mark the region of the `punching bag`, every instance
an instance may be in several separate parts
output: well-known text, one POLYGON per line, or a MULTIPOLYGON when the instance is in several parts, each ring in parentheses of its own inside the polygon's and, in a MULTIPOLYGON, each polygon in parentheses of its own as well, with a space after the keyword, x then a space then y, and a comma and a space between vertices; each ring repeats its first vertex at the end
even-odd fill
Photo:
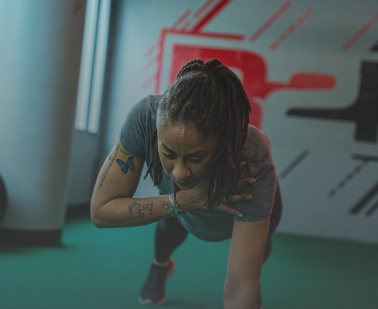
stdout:
POLYGON ((59 245, 64 217, 66 182, 78 84, 85 15, 86 1, 74 0, 14 0, 0 2, 0 172, 6 193, 6 209, 0 224, 0 245, 59 245))

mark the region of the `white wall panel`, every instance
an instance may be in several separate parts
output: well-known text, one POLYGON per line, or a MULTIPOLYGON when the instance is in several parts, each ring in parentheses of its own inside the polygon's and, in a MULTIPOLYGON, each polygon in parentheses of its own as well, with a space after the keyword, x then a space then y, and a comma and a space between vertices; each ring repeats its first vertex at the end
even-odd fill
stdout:
POLYGON ((24 230, 60 230, 63 222, 66 180, 77 91, 85 10, 85 1, 56 1, 42 0, 30 1, 0 1, 0 161, 0 173, 7 189, 8 203, 5 215, 1 224, 1 228, 24 230))

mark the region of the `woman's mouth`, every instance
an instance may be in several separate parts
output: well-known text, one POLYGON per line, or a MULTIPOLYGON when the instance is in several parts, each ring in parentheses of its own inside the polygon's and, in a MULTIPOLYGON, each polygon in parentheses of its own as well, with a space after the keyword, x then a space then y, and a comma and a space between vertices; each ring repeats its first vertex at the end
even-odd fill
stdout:
POLYGON ((183 182, 175 181, 176 184, 181 187, 188 187, 192 185, 193 183, 193 181, 185 182, 183 182))

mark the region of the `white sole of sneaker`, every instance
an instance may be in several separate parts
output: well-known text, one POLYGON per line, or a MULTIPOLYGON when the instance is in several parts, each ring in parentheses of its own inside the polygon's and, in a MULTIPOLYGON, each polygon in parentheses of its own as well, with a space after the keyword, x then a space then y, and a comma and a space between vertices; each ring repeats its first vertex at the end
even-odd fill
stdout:
POLYGON ((154 305, 164 305, 166 302, 166 297, 164 294, 164 297, 160 300, 154 303, 155 302, 153 302, 149 299, 144 300, 140 297, 139 296, 139 301, 141 304, 154 305))

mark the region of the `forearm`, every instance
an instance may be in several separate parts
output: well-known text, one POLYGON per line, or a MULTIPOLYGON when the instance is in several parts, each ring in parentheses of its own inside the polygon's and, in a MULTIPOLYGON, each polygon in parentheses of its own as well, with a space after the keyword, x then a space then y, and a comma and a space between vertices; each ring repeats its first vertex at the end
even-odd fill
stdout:
POLYGON ((146 225, 172 216, 171 215, 164 206, 166 205, 170 206, 169 197, 166 195, 146 198, 118 198, 111 200, 105 204, 97 207, 91 207, 91 217, 96 226, 100 228, 107 227, 128 227, 146 225))

